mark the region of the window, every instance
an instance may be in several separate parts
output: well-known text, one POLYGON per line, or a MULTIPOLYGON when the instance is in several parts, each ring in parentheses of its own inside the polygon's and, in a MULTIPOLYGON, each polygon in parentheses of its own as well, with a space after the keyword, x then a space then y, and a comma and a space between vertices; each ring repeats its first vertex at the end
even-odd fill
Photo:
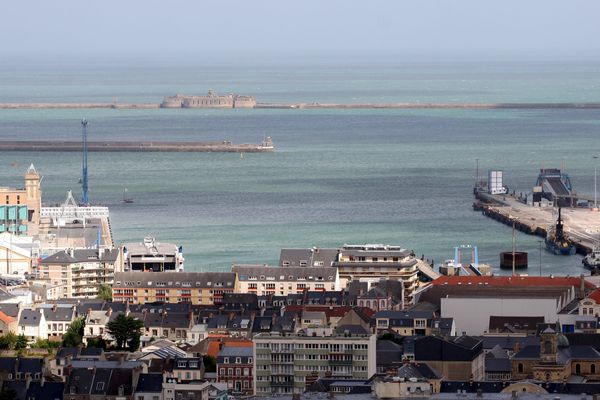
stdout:
POLYGON ((221 368, 220 371, 220 375, 223 376, 225 375, 225 368, 221 368))
POLYGON ((229 357, 224 357, 224 363, 227 364, 229 363, 229 357))
POLYGON ((253 361, 251 357, 249 357, 248 360, 248 364, 252 364, 253 361))
POLYGON ((523 365, 524 364, 520 363, 518 365, 518 371, 519 373, 523 373, 523 365))
POLYGON ((240 364, 241 362, 241 357, 236 357, 236 364, 240 364))

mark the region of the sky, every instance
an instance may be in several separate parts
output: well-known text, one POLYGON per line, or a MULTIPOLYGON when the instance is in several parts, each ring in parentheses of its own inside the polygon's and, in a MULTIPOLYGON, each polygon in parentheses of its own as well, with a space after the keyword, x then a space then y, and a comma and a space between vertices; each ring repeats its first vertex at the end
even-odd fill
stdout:
POLYGON ((432 56, 462 54, 475 56, 517 54, 530 56, 593 57, 600 55, 600 0, 416 0, 370 1, 308 0, 297 1, 275 0, 188 0, 110 0, 94 1, 72 0, 19 0, 3 2, 0 18, 0 52, 5 60, 26 55, 73 55, 86 54, 123 56, 200 57, 204 54, 247 54, 255 56, 276 57, 283 55, 301 57, 316 54, 354 53, 363 54, 419 54, 432 56))

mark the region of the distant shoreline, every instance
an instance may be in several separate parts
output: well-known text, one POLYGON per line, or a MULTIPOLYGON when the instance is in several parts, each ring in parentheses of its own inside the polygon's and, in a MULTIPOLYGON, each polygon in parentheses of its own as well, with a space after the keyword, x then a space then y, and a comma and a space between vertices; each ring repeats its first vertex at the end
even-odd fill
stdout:
MULTIPOLYGON (((257 103, 254 108, 259 109, 600 109, 600 102, 596 103, 587 103, 257 103)), ((0 103, 0 109, 157 109, 161 108, 160 103, 97 103, 85 102, 79 103, 73 102, 15 103, 0 103)), ((210 107, 199 107, 193 109, 219 109, 210 107)))

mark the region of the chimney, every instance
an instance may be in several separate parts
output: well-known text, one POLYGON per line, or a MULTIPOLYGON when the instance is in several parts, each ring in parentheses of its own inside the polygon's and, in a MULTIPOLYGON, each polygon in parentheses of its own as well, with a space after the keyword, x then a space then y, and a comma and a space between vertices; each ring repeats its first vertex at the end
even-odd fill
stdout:
POLYGON ((222 350, 224 346, 223 340, 222 337, 219 341, 219 351, 221 351, 222 350))
POLYGON ((580 276, 579 295, 579 299, 581 299, 585 298, 585 281, 584 274, 581 274, 580 276))
POLYGON ((92 310, 93 309, 89 308, 87 310, 87 316, 89 317, 91 314, 92 310))

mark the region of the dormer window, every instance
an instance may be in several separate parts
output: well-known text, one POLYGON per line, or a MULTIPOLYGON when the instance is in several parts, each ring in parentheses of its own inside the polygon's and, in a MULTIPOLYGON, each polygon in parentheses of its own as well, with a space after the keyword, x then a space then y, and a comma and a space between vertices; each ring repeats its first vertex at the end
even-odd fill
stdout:
POLYGON ((229 358, 228 357, 224 357, 224 363, 227 364, 229 363, 229 358))
POLYGON ((241 364, 241 357, 236 357, 236 364, 241 364))

